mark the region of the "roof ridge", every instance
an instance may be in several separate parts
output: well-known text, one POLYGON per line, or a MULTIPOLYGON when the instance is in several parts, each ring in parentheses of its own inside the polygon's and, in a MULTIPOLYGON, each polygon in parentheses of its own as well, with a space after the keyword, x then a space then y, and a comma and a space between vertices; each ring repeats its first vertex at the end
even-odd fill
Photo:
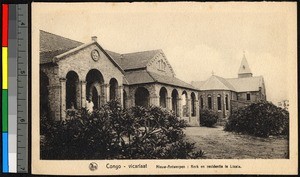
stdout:
POLYGON ((151 50, 148 50, 136 52, 124 53, 122 53, 122 55, 133 54, 141 53, 148 52, 157 51, 161 51, 161 49, 155 49, 151 50))
POLYGON ((65 37, 60 35, 56 34, 46 31, 40 29, 40 32, 48 33, 49 34, 59 37, 69 40, 83 44, 84 44, 84 43, 76 40, 65 37))

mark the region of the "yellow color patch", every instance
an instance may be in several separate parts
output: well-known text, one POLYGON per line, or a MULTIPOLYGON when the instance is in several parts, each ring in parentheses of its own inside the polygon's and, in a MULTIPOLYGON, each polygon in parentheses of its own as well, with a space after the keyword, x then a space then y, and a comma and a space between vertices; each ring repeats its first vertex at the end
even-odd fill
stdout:
POLYGON ((6 47, 2 47, 2 89, 8 89, 8 48, 6 47))

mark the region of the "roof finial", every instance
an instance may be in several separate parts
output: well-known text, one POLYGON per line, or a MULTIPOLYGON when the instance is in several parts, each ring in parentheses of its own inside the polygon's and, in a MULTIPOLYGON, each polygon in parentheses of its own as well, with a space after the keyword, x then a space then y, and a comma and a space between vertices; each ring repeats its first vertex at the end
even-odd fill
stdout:
POLYGON ((245 59, 245 50, 243 50, 243 56, 245 59))
POLYGON ((213 69, 211 74, 214 75, 214 72, 213 69))

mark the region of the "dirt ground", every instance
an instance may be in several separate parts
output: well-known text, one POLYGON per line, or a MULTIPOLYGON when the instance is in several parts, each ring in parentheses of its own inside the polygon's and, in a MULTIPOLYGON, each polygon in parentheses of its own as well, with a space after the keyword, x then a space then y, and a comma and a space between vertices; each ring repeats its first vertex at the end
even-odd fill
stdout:
POLYGON ((210 159, 281 159, 288 158, 288 139, 283 137, 275 137, 263 138, 229 132, 223 131, 223 127, 210 128, 206 127, 187 127, 185 131, 188 139, 192 142, 196 143, 197 150, 202 149, 205 153, 205 158, 210 159))

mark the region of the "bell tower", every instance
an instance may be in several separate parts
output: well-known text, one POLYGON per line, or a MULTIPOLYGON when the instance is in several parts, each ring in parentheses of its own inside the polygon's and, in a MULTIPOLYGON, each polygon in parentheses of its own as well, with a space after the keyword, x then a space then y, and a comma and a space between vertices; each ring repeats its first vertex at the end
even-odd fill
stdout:
POLYGON ((246 56, 245 58, 245 53, 244 51, 243 56, 240 67, 238 73, 238 78, 252 77, 252 73, 247 61, 246 56))

